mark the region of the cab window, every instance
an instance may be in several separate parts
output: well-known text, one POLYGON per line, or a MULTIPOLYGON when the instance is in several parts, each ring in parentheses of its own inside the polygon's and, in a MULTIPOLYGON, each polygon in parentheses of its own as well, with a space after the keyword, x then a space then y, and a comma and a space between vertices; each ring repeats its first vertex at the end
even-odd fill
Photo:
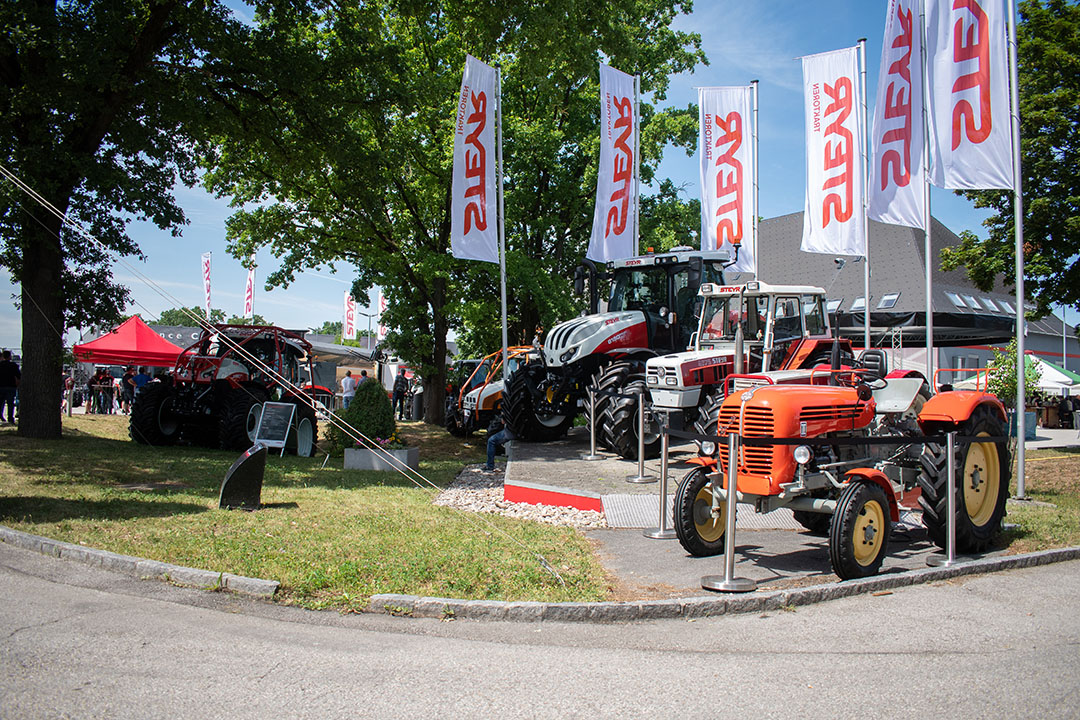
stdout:
POLYGON ((827 333, 824 312, 822 305, 822 300, 819 296, 811 295, 803 295, 803 301, 804 317, 806 332, 811 336, 823 335, 827 333))
POLYGON ((792 297, 777 298, 774 319, 773 341, 776 343, 797 338, 802 336, 801 303, 800 298, 792 297))

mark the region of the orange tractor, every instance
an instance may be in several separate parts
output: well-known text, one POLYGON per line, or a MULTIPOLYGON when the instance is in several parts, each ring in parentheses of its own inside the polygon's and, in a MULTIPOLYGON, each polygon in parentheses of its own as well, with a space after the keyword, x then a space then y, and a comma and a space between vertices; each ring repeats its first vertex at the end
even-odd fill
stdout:
MULTIPOLYGON (((918 435, 939 437, 951 431, 963 436, 992 438, 982 442, 958 442, 956 448, 956 550, 964 554, 984 550, 1001 528, 1013 463, 1006 440, 1006 412, 997 397, 981 391, 944 391, 932 396, 921 375, 886 371, 884 351, 870 349, 850 365, 841 368, 836 351, 829 367, 819 366, 803 384, 786 384, 772 372, 727 377, 729 390, 718 411, 714 434, 723 437, 734 432, 746 440, 735 459, 737 473, 736 502, 766 513, 786 506, 809 531, 828 537, 832 569, 842 580, 876 574, 884 559, 893 522, 898 522, 902 494, 919 488, 923 521, 933 542, 944 548, 947 534, 947 456, 943 443, 917 441, 918 435), (786 444, 767 439, 787 439, 786 444)), ((726 481, 729 463, 727 443, 720 443, 715 452, 692 460, 697 466, 681 480, 675 499, 675 530, 682 546, 693 556, 715 555, 724 552, 726 481)))

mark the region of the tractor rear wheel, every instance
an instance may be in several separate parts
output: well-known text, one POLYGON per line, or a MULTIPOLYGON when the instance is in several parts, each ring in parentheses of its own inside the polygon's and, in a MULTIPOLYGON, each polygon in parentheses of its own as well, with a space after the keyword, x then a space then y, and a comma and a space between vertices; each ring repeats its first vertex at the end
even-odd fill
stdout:
POLYGON ((718 517, 712 517, 712 484, 705 469, 699 467, 690 471, 680 482, 675 498, 674 525, 679 542, 688 553, 696 557, 714 556, 725 551, 726 515, 726 503, 721 504, 718 517))
POLYGON ((826 513, 822 513, 797 510, 793 512, 794 519, 808 531, 812 535, 826 538, 829 534, 832 516, 826 513))
POLYGON ((833 571, 843 580, 870 576, 878 572, 885 556, 891 528, 888 500, 884 490, 876 484, 860 481, 851 481, 841 494, 829 530, 829 553, 833 571))
POLYGON ((218 427, 219 448, 229 450, 245 450, 253 445, 261 416, 263 405, 268 398, 264 389, 256 387, 243 386, 230 391, 224 401, 218 427))
POLYGON ((610 364, 599 371, 594 377, 593 386, 596 392, 596 407, 595 412, 597 445, 606 449, 613 449, 605 421, 605 414, 611 402, 618 399, 609 393, 621 393, 629 378, 634 372, 635 364, 627 361, 619 361, 610 364))
POLYGON ((556 399, 552 395, 552 388, 549 384, 546 368, 539 365, 528 365, 515 371, 507 382, 504 394, 503 413, 504 423, 515 438, 526 441, 545 442, 559 438, 568 431, 574 420, 574 414, 555 414, 549 409, 556 399), (538 392, 539 398, 532 393, 535 388, 538 392))
MULTIPOLYGON (((980 552, 989 546, 1000 529, 1005 513, 1012 468, 1007 442, 960 443, 956 448, 956 513, 955 530, 956 550, 960 553, 980 552)), ((947 538, 948 501, 947 484, 947 452, 944 446, 927 443, 920 457, 920 473, 918 483, 921 490, 920 505, 923 511, 923 521, 933 542, 945 549, 947 538)), ((1005 424, 987 404, 976 408, 969 419, 956 428, 959 434, 969 436, 1006 436, 1005 424)))
POLYGON ((174 445, 179 439, 181 432, 180 420, 173 414, 174 388, 170 383, 156 382, 147 384, 136 396, 132 408, 129 423, 129 435, 136 443, 158 446, 174 445))
POLYGON ((644 458, 654 458, 659 456, 661 441, 661 432, 658 424, 651 416, 652 401, 643 374, 634 373, 628 376, 627 381, 619 390, 623 395, 611 397, 605 409, 601 427, 606 438, 606 445, 625 459, 637 460, 639 443, 639 397, 645 405, 644 442, 644 458))

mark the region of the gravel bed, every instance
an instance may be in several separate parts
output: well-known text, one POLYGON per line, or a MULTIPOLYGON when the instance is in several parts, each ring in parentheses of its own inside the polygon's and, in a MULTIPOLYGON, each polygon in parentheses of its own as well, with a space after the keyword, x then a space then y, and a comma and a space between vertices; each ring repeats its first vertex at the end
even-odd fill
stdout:
POLYGON ((555 525, 564 525, 584 529, 598 529, 608 527, 603 512, 586 511, 568 507, 509 502, 503 499, 503 484, 504 466, 497 466, 497 471, 485 472, 482 464, 467 465, 453 482, 434 499, 435 504, 474 512, 495 513, 510 517, 535 521, 555 525))

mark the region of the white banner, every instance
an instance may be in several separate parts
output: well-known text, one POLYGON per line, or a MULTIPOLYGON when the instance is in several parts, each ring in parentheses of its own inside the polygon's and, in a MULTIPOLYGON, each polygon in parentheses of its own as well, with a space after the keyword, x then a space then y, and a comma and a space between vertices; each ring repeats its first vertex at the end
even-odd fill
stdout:
POLYGON ((205 311, 208 322, 211 317, 211 253, 208 252, 201 255, 202 273, 205 297, 205 311))
POLYGON ((930 181, 939 187, 953 189, 1012 189, 1012 173, 1010 111, 1005 8, 1003 0, 927 0, 927 45, 930 123, 930 181))
POLYGON ((382 316, 387 307, 387 302, 385 297, 380 289, 378 301, 378 331, 377 340, 380 341, 384 340, 387 334, 387 328, 382 322, 382 316))
POLYGON ((254 295, 255 277, 254 254, 250 259, 251 266, 248 271, 245 291, 244 312, 243 318, 254 318, 254 295))
POLYGON ((496 172, 496 107, 498 87, 496 70, 470 55, 467 59, 459 97, 455 127, 452 200, 451 246, 454 257, 499 263, 496 172))
POLYGON ((344 317, 342 338, 352 340, 356 339, 357 332, 355 323, 356 313, 356 307, 354 298, 346 291, 344 294, 343 319, 344 317))
POLYGON ((638 252, 635 244, 637 213, 635 173, 635 150, 637 146, 636 105, 634 77, 601 63, 600 68, 601 143, 593 226, 586 258, 599 262, 635 256, 638 252))
POLYGON ((701 250, 730 249, 734 257, 734 246, 739 246, 737 263, 731 266, 732 271, 756 273, 756 251, 753 234, 754 151, 752 118, 752 87, 699 87, 699 144, 701 203, 701 250))
POLYGON ((803 234, 801 246, 802 251, 842 255, 866 256, 863 210, 863 173, 861 169, 862 154, 857 47, 802 58, 806 117, 807 176, 803 234))
POLYGON ((921 56, 921 35, 918 0, 891 0, 886 20, 871 137, 872 149, 870 166, 869 217, 880 222, 919 228, 925 227, 923 149, 924 145, 921 56))

